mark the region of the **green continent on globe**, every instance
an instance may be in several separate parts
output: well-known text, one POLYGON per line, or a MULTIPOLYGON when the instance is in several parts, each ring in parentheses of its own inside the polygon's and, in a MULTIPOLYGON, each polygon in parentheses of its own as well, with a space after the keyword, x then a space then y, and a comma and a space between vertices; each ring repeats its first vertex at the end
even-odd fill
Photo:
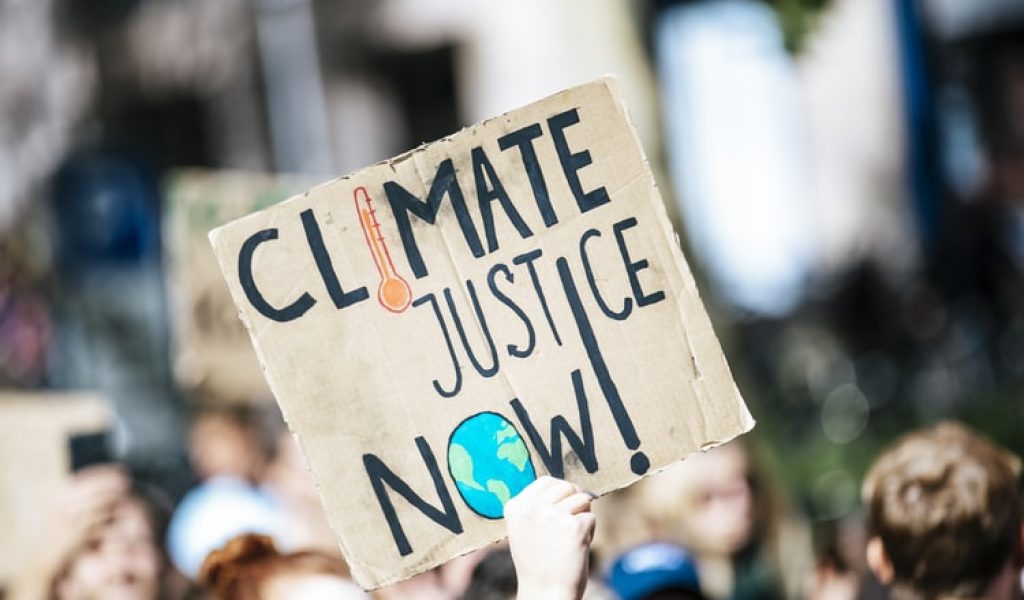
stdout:
POLYGON ((502 439, 499 433, 499 443, 501 443, 496 452, 498 458, 512 463, 520 472, 524 471, 526 464, 529 459, 529 454, 525 444, 522 443, 517 434, 513 431, 513 439, 502 443, 502 439))
POLYGON ((474 467, 473 463, 473 459, 469 452, 460 444, 452 443, 449 449, 449 463, 452 474, 456 481, 472 489, 484 491, 484 488, 475 479, 473 471, 474 467))
POLYGON ((514 427, 511 423, 506 421, 502 429, 496 433, 496 441, 499 445, 508 438, 518 439, 518 434, 514 427))
POLYGON ((499 414, 491 412, 482 412, 467 417, 453 431, 449 439, 447 453, 449 472, 459 494, 469 507, 480 516, 492 519, 503 517, 505 504, 537 477, 528 448, 513 424, 499 414))
POLYGON ((509 488, 503 481, 491 479, 487 483, 487 488, 489 492, 496 496, 503 506, 510 500, 511 494, 509 488))

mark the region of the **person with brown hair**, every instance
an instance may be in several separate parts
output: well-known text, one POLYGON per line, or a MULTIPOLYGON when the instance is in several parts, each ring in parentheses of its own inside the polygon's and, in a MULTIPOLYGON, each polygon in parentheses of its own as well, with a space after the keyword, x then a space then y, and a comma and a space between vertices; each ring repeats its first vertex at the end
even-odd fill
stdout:
POLYGON ((338 557, 319 551, 303 551, 285 554, 278 551, 272 539, 265 535, 245 534, 232 539, 223 547, 210 553, 202 565, 198 582, 218 600, 284 600, 296 598, 307 600, 327 599, 338 600, 363 600, 369 597, 348 578, 349 572, 344 562, 338 557))
POLYGON ((634 515, 604 529, 632 528, 626 536, 618 536, 628 543, 607 548, 609 556, 615 556, 645 542, 653 540, 677 544, 692 553, 699 575, 702 593, 709 598, 739 600, 777 600, 803 597, 803 583, 813 563, 810 534, 804 522, 789 511, 770 471, 764 468, 747 440, 739 439, 689 457, 638 483, 625 494, 628 501, 619 512, 633 512, 640 517, 639 528, 634 515))
POLYGON ((868 512, 869 542, 867 548, 867 563, 882 583, 891 588, 891 597, 928 600, 977 599, 1013 599, 1021 597, 1020 569, 1024 566, 1024 529, 1021 518, 1020 459, 961 424, 948 422, 903 436, 878 457, 865 478, 862 495, 868 512))
POLYGON ((67 483, 59 496, 53 499, 52 513, 47 521, 48 529, 37 537, 38 548, 29 548, 26 568, 13 581, 6 597, 10 600, 83 600, 97 598, 115 600, 156 600, 173 597, 176 583, 161 549, 163 515, 161 509, 145 489, 133 481, 125 469, 112 465, 90 466, 75 474, 67 483))

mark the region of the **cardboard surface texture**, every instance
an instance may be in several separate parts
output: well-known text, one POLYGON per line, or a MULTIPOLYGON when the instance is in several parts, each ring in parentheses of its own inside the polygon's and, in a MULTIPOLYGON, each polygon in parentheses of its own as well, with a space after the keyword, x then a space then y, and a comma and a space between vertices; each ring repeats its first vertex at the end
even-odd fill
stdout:
POLYGON ((164 239, 171 307, 175 377, 179 385, 193 393, 198 400, 211 404, 245 404, 271 401, 271 395, 248 337, 217 264, 207 237, 210 229, 252 212, 272 205, 306 188, 310 182, 249 172, 188 169, 175 172, 169 180, 164 228, 164 239))
POLYGON ((111 415, 106 402, 102 398, 88 394, 49 394, 30 392, 2 392, 0 396, 0 485, 0 576, 1 583, 19 571, 24 557, 41 542, 45 543, 46 523, 56 502, 63 498, 61 490, 70 476, 71 469, 69 439, 70 435, 99 432, 111 426, 111 415))
POLYGON ((566 91, 330 183, 212 231, 209 238, 285 416, 300 443, 354 576, 366 588, 397 582, 504 536, 503 503, 539 475, 554 474, 600 494, 625 486, 699 450, 723 443, 754 426, 737 390, 673 232, 643 153, 612 80, 606 78, 566 91))

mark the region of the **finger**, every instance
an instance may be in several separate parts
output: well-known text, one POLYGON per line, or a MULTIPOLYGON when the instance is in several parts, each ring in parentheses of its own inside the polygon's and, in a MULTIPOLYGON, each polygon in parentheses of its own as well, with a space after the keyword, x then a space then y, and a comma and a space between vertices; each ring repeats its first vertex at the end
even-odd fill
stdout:
POLYGON ((527 489, 530 490, 532 496, 537 496, 543 494, 545 491, 550 489, 559 485, 562 480, 556 478, 549 475, 545 475, 536 479, 527 489))
POLYGON ((105 522, 110 520, 117 505, 125 497, 124 493, 113 490, 106 490, 75 498, 74 503, 65 503, 63 512, 68 520, 74 523, 80 523, 83 527, 92 522, 105 522))
POLYGON ((553 505, 575 493, 582 490, 570 482, 563 480, 554 480, 554 483, 539 493, 537 497, 537 501, 546 505, 553 505))
POLYGON ((590 512, 584 512, 576 515, 574 517, 579 523, 584 533, 584 541, 588 547, 592 541, 596 527, 596 516, 590 512))
POLYGON ((99 494, 107 494, 126 493, 130 486, 130 480, 128 474, 121 468, 110 466, 91 467, 74 475, 69 484, 69 490, 72 494, 84 496, 99 494))
POLYGON ((511 499, 517 505, 522 505, 530 503, 547 489, 552 486, 557 484, 557 479, 546 475, 537 478, 511 499))
POLYGON ((112 486, 110 487, 99 487, 89 490, 75 496, 76 502, 83 505, 102 505, 117 501, 127 496, 128 492, 127 488, 122 488, 118 486, 112 486))
POLYGON ((514 518, 522 510, 528 510, 522 507, 527 507, 531 505, 536 494, 547 485, 544 476, 533 481, 513 496, 510 499, 503 507, 503 516, 506 518, 514 518))
POLYGON ((98 511, 72 519, 65 523, 60 533, 57 537, 64 540, 63 543, 57 542, 57 546, 61 546, 64 552, 73 552, 77 549, 89 544, 92 540, 97 540, 101 537, 103 532, 114 517, 112 509, 107 511, 98 511))
POLYGON ((115 487, 110 488, 99 488, 90 490, 86 493, 76 494, 73 498, 73 502, 67 502, 65 505, 77 512, 82 513, 91 512, 109 507, 122 499, 126 496, 126 491, 115 487))
POLYGON ((72 524, 80 529, 85 529, 95 524, 103 524, 108 522, 112 519, 119 499, 112 499, 108 501, 99 501, 71 508, 67 513, 72 524))
POLYGON ((122 464, 110 462, 110 463, 95 464, 84 467, 75 472, 76 477, 91 477, 95 474, 106 473, 113 473, 123 475, 125 474, 125 468, 122 464))
POLYGON ((107 497, 126 493, 128 489, 128 477, 121 471, 113 468, 105 467, 101 468, 97 467, 78 474, 72 479, 67 490, 67 495, 79 501, 95 496, 107 497))
POLYGON ((106 485, 110 482, 116 481, 123 485, 127 483, 128 476, 123 467, 116 465, 98 465, 84 468, 73 475, 73 480, 77 484, 89 486, 94 483, 101 485, 106 485))
POLYGON ((576 492, 561 500, 556 505, 569 513, 574 515, 590 510, 593 499, 592 495, 586 492, 576 492))

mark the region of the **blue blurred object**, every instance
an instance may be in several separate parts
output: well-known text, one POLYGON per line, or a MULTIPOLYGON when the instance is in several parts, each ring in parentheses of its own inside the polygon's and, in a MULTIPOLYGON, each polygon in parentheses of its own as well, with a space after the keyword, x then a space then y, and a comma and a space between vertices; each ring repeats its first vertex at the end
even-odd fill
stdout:
POLYGON ((693 556, 683 548, 672 544, 656 542, 640 545, 625 552, 613 562, 606 576, 606 581, 610 588, 623 600, 641 600, 656 592, 668 590, 683 590, 699 593, 700 589, 698 574, 693 556))
POLYGON ((934 97, 926 53, 925 34, 918 4, 913 0, 894 0, 893 4, 896 16, 897 35, 904 101, 903 105, 908 137, 908 165, 914 212, 923 242, 928 249, 936 240, 941 207, 938 177, 938 151, 934 97))
POLYGON ((275 538, 280 543, 284 531, 284 519, 281 508, 268 493, 236 478, 223 476, 210 479, 188 493, 178 506, 169 524, 167 535, 167 548, 172 562, 185 575, 192 578, 196 577, 204 560, 210 552, 221 547, 236 536, 246 534, 264 534, 275 538))
POLYGON ((65 267, 75 270, 97 264, 131 264, 158 255, 158 205, 156 179, 141 163, 128 157, 111 154, 91 153, 71 158, 55 177, 53 191, 54 212, 58 223, 61 261, 65 267))

